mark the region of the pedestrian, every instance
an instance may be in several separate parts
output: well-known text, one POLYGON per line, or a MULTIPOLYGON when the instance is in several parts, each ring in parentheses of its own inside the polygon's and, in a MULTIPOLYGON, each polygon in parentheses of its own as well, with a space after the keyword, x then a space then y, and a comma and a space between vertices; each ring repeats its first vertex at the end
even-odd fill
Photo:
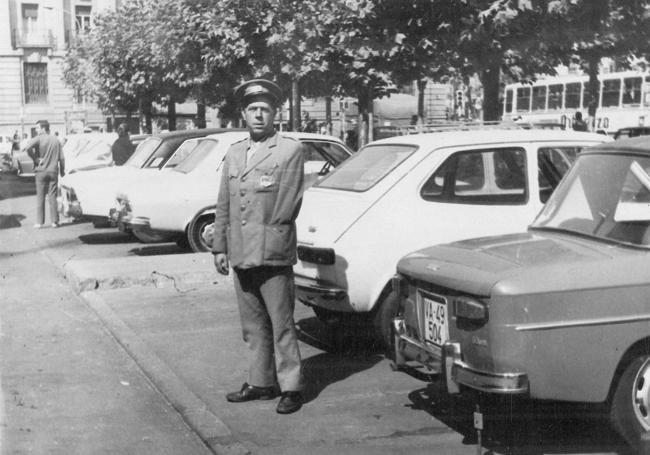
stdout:
POLYGON ((232 266, 243 337, 251 355, 248 378, 239 391, 228 393, 225 399, 235 403, 253 400, 270 400, 281 395, 276 411, 282 415, 298 411, 303 405, 303 388, 302 367, 294 319, 295 293, 293 266, 297 261, 295 220, 301 207, 304 175, 304 161, 301 142, 282 136, 274 129, 274 120, 282 99, 281 89, 274 83, 263 79, 254 79, 241 84, 234 92, 243 109, 242 116, 249 132, 249 137, 234 144, 229 149, 224 160, 216 210, 212 251, 216 268, 220 274, 227 275, 232 266))
POLYGON ((36 123, 38 135, 21 148, 23 152, 27 152, 34 162, 35 181, 37 201, 37 212, 35 228, 42 228, 45 220, 45 206, 46 194, 49 201, 50 215, 53 227, 59 227, 59 217, 57 205, 57 187, 59 175, 65 176, 65 161, 60 142, 56 137, 50 134, 50 126, 48 120, 40 120, 36 123))
POLYGON ((580 111, 577 111, 574 116, 573 123, 573 130, 578 131, 588 131, 588 126, 586 122, 582 119, 582 115, 580 111))
POLYGON ((112 145, 111 150, 113 162, 117 166, 123 165, 133 153, 135 149, 135 145, 131 141, 129 135, 129 129, 127 123, 121 123, 117 129, 118 137, 112 145))

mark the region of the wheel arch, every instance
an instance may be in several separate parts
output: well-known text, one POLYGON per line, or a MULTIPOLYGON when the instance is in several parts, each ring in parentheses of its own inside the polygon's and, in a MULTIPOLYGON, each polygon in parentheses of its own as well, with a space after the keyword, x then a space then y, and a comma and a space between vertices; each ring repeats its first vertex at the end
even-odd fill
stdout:
POLYGON ((637 357, 643 355, 650 355, 650 335, 636 341, 636 342, 629 346, 628 348, 622 356, 617 365, 611 380, 606 402, 608 404, 612 404, 613 397, 622 374, 629 364, 637 357))

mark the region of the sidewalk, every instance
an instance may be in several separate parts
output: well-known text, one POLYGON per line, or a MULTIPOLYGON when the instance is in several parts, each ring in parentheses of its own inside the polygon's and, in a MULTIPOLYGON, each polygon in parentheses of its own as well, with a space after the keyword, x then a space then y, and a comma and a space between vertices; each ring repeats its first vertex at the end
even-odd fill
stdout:
POLYGON ((209 450, 170 405, 166 397, 153 387, 149 379, 106 330, 103 323, 81 298, 73 292, 27 228, 13 227, 0 230, 0 337, 2 383, 0 390, 3 406, 0 410, 0 449, 2 453, 21 454, 29 453, 66 455, 75 454, 209 454, 209 450))

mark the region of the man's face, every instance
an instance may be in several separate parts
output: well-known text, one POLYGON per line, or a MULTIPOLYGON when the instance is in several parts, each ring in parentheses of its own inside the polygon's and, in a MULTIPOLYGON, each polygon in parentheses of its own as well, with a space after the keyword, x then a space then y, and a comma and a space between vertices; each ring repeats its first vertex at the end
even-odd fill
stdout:
POLYGON ((254 97, 249 102, 244 109, 242 116, 246 122, 251 137, 255 140, 261 139, 272 132, 274 127, 274 119, 276 111, 272 103, 265 97, 254 97))

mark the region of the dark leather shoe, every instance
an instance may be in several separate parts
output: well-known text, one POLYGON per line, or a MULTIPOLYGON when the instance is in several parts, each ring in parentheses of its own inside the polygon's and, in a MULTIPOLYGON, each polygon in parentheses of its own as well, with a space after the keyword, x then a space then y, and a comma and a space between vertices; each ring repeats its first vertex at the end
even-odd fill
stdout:
POLYGON ((303 403, 303 399, 301 393, 296 391, 286 391, 281 393, 281 398, 276 409, 278 414, 288 414, 293 413, 297 411, 302 407, 303 403))
POLYGON ((228 393, 226 396, 227 401, 232 402, 243 402, 255 400, 269 400, 274 399, 278 395, 276 387, 258 387, 247 384, 249 383, 244 383, 240 391, 228 393))

